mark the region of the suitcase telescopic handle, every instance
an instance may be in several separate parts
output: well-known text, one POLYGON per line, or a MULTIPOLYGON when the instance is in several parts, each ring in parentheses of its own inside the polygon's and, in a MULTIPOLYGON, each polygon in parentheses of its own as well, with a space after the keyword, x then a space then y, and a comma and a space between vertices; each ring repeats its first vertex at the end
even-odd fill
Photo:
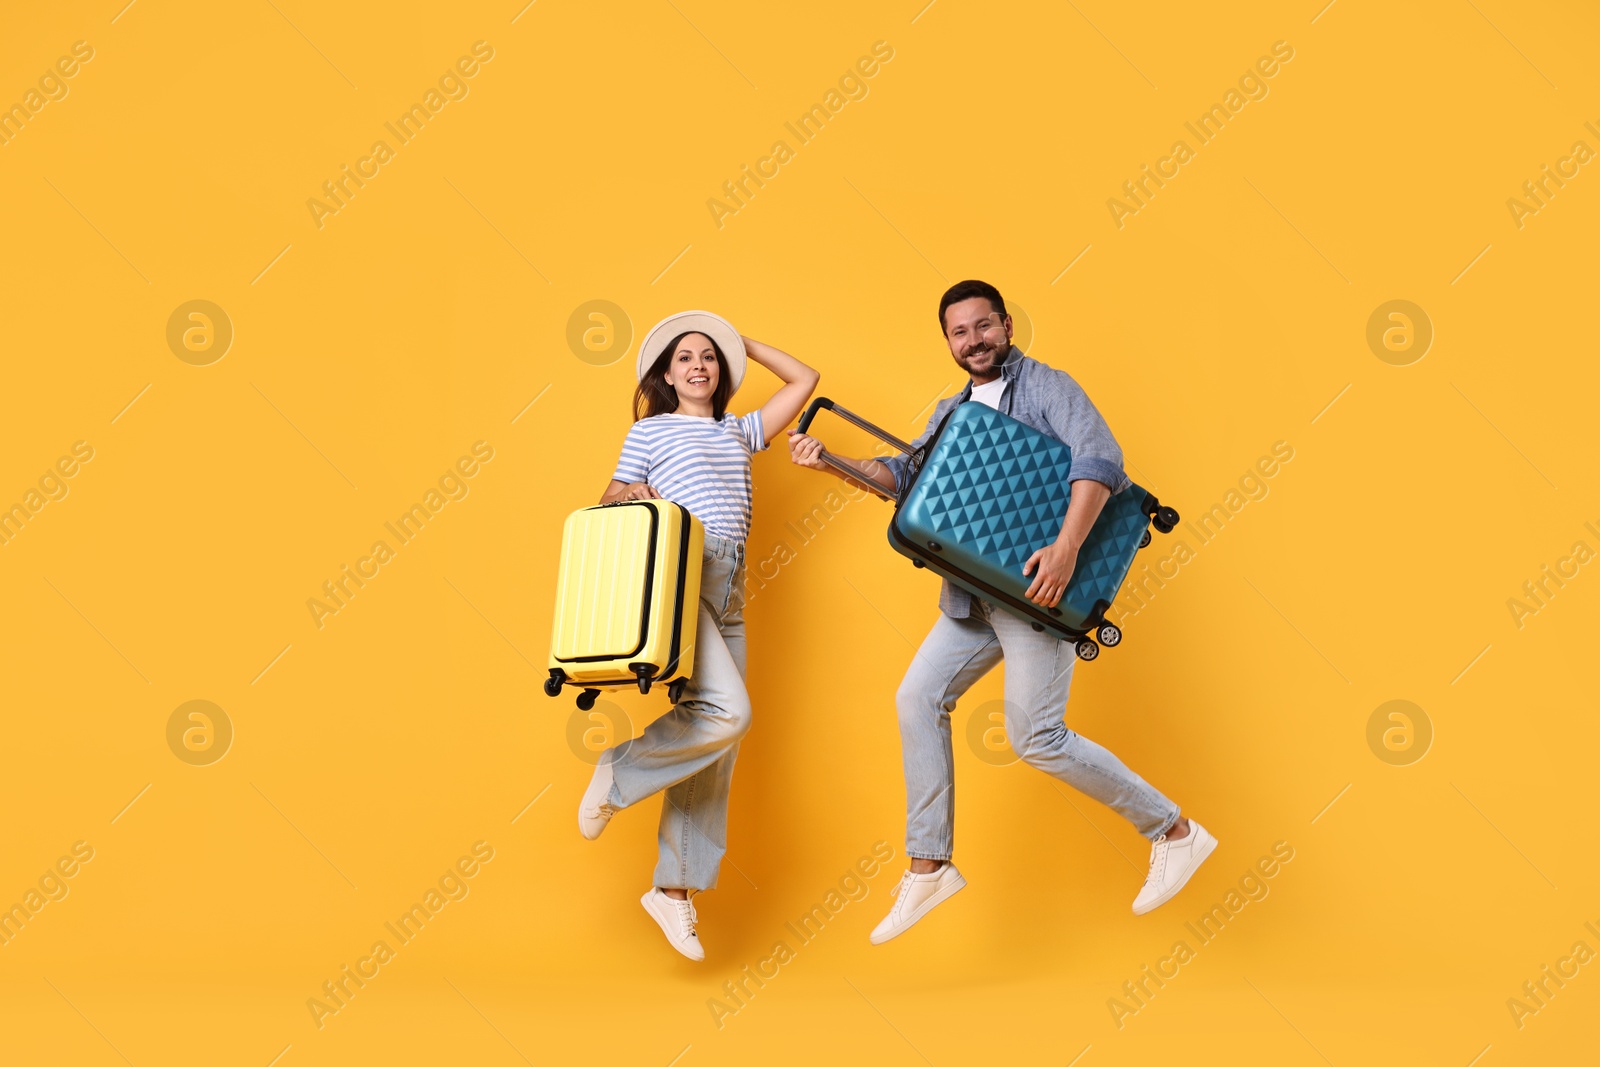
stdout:
POLYGON ((828 410, 896 448, 900 452, 909 454, 914 450, 911 445, 846 409, 835 404, 829 397, 816 397, 803 414, 798 425, 799 432, 806 433, 816 414, 821 410, 828 410))
MULTIPOLYGON (((829 410, 840 417, 884 441, 903 453, 913 452, 912 446, 884 430, 836 404, 828 397, 816 397, 808 406, 798 424, 798 432, 806 434, 817 413, 822 410, 829 410)), ((820 459, 850 481, 860 485, 881 498, 893 501, 895 496, 824 450, 819 455, 820 459)))

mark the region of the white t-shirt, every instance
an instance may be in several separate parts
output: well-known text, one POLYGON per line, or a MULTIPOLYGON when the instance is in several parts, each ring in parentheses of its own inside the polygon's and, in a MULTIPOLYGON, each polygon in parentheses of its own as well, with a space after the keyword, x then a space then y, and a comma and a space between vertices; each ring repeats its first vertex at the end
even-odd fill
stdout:
POLYGON ((1000 403, 1007 384, 1006 379, 1002 376, 982 385, 974 385, 971 390, 970 399, 999 410, 1000 403))

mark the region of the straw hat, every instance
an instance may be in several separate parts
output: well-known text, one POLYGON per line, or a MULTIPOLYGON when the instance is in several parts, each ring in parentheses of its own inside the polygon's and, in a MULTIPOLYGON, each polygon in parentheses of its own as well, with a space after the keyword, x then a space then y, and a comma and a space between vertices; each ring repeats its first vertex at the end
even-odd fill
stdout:
POLYGON ((731 392, 740 388, 747 364, 747 354, 740 334, 728 321, 713 313, 705 311, 685 311, 668 316, 652 327, 644 337, 640 345, 638 359, 638 376, 641 381, 670 342, 679 335, 688 332, 702 333, 714 341, 723 354, 726 363, 725 372, 730 376, 731 392))

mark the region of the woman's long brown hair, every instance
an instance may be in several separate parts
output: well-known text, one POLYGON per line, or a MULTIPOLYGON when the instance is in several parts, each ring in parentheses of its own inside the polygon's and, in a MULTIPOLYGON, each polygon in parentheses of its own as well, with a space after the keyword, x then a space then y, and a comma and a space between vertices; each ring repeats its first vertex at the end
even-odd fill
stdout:
POLYGON ((676 336, 651 366, 639 383, 635 393, 633 404, 635 421, 661 414, 675 412, 680 404, 677 391, 664 380, 668 367, 679 345, 691 333, 706 336, 714 351, 719 370, 718 383, 712 396, 713 418, 720 422, 724 416, 732 388, 727 361, 720 347, 714 339, 698 331, 687 331, 676 336))

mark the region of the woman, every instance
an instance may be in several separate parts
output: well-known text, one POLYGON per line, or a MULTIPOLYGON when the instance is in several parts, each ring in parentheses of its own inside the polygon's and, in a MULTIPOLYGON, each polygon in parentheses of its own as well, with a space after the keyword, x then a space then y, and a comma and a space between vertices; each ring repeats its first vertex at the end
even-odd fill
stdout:
POLYGON ((579 809, 579 827, 585 838, 597 838, 613 814, 664 790, 654 887, 640 900, 675 949, 692 960, 704 959, 690 893, 714 888, 725 847, 728 794, 739 741, 751 725, 752 708, 745 686, 744 549, 752 511, 751 459, 797 416, 818 384, 819 372, 777 349, 742 336, 720 317, 704 312, 682 312, 658 323, 641 343, 633 425, 626 437, 615 473, 600 502, 664 497, 686 507, 705 527, 698 629, 692 675, 679 702, 635 739, 602 753, 579 809), (784 384, 758 409, 737 418, 725 409, 744 376, 747 357, 775 374, 784 384))

